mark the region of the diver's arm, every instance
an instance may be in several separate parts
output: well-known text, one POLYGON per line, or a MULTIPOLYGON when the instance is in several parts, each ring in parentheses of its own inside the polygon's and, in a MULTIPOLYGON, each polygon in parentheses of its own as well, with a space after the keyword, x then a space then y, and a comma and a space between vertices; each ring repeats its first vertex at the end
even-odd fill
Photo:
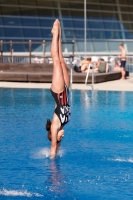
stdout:
POLYGON ((57 142, 56 154, 58 154, 61 143, 61 141, 57 142))
POLYGON ((57 151, 57 130, 58 130, 56 126, 52 125, 51 126, 51 142, 50 153, 50 157, 51 159, 55 158, 57 151))

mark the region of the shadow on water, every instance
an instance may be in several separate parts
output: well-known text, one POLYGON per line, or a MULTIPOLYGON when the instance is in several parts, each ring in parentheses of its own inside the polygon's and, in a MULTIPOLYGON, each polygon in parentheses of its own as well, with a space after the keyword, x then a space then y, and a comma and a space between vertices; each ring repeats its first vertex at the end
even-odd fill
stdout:
POLYGON ((61 173, 60 163, 59 159, 53 160, 55 159, 51 160, 50 159, 49 166, 49 173, 46 183, 47 186, 46 186, 49 190, 50 191, 54 193, 55 194, 63 194, 61 193, 65 192, 64 182, 64 178, 62 172, 61 173))
POLYGON ((49 165, 48 176, 46 182, 45 181, 46 194, 50 194, 48 196, 48 198, 53 199, 61 199, 65 200, 70 199, 76 199, 70 191, 71 191, 68 184, 67 184, 65 175, 64 175, 62 167, 61 166, 60 159, 58 156, 58 158, 50 160, 49 161, 49 165))

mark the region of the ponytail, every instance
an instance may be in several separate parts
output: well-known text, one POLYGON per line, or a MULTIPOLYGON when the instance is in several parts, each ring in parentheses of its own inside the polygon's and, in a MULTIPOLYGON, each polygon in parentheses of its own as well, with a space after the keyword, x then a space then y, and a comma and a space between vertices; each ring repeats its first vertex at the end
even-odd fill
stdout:
POLYGON ((51 129, 50 131, 51 127, 51 123, 50 119, 47 119, 46 125, 46 129, 48 132, 47 136, 50 141, 51 141, 51 129))
POLYGON ((51 122, 50 119, 47 119, 46 126, 46 130, 49 131, 50 131, 51 126, 51 122))

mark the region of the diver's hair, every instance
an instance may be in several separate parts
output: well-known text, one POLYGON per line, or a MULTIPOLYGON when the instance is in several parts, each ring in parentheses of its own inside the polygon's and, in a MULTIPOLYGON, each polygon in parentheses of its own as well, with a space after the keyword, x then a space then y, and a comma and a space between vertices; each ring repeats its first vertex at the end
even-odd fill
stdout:
POLYGON ((47 119, 46 126, 46 130, 49 131, 50 131, 51 125, 51 120, 49 119, 47 119))
POLYGON ((125 45, 121 44, 118 46, 125 47, 123 46, 125 45))
POLYGON ((51 120, 49 119, 47 119, 46 125, 46 129, 48 132, 47 137, 51 142, 51 120))
POLYGON ((102 58, 99 59, 102 61, 104 61, 104 59, 102 58))

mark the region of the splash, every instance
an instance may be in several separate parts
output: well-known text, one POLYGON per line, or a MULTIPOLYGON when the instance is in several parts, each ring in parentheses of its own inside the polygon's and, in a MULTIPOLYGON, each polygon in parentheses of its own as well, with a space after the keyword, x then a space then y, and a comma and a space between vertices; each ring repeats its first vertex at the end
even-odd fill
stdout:
POLYGON ((128 159, 117 157, 119 158, 113 159, 109 159, 107 160, 118 162, 124 162, 129 163, 133 163, 133 158, 128 158, 128 159))
POLYGON ((39 159, 44 158, 48 158, 50 156, 50 152, 48 148, 44 148, 37 150, 34 154, 34 158, 39 159))
POLYGON ((32 196, 36 197, 40 197, 44 196, 38 193, 31 193, 26 190, 23 191, 19 190, 10 190, 2 189, 4 190, 0 190, 0 195, 7 196, 19 196, 23 197, 21 196, 28 197, 34 197, 32 196))
MULTIPOLYGON (((49 148, 41 148, 43 149, 39 149, 33 153, 33 158, 38 159, 49 158, 50 156, 50 152, 49 148)), ((61 149, 60 149, 57 155, 57 156, 62 157, 64 155, 64 151, 61 149)))

